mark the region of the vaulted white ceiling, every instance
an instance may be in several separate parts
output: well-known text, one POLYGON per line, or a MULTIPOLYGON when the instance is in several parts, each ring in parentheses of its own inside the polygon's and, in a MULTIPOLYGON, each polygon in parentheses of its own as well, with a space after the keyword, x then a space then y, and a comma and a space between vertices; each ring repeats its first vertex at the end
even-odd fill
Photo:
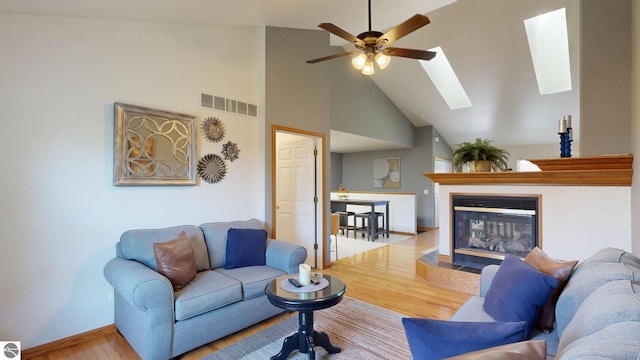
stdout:
MULTIPOLYGON (((412 0, 394 1, 372 0, 372 16, 373 30, 385 31, 418 13, 429 15, 431 23, 393 44, 398 47, 426 49, 441 45, 474 106, 451 111, 416 60, 395 57, 387 69, 375 73, 373 80, 416 127, 433 125, 450 145, 480 137, 492 139, 499 146, 534 145, 558 143, 557 122, 563 115, 574 114, 574 130, 579 133, 578 75, 579 29, 579 0, 412 0), (562 7, 567 7, 573 86, 573 91, 543 96, 539 94, 522 20, 562 7)), ((309 0, 109 0, 0 0, 0 11, 48 15, 236 26, 273 26, 316 30, 320 22, 330 22, 355 35, 368 29, 367 1, 309 0)), ((330 141, 345 152, 369 150, 371 146, 394 147, 379 139, 351 139, 347 133, 330 141), (343 142, 361 145, 353 149, 340 144, 339 138, 350 139, 343 142)), ((332 45, 344 45, 344 41, 332 36, 332 45)), ((350 61, 344 58, 330 61, 350 61)))

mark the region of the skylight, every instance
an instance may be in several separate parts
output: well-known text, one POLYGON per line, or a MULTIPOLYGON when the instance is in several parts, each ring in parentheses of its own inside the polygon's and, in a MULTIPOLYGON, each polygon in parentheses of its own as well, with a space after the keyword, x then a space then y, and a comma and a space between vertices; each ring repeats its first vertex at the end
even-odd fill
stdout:
POLYGON ((540 95, 550 94, 572 90, 571 81, 569 52, 566 17, 566 12, 565 7, 557 10, 524 20, 524 25, 526 31, 539 89, 540 95))
POLYGON ((458 78, 455 73, 441 47, 439 46, 428 50, 438 53, 431 61, 418 60, 427 74, 431 79, 437 89, 448 105, 451 110, 471 107, 472 105, 458 78))

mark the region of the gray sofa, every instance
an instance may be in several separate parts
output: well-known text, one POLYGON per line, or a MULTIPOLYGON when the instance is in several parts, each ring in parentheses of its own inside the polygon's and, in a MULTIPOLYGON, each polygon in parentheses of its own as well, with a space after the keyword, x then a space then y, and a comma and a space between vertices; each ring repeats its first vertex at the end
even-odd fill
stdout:
POLYGON ((284 311, 269 303, 264 292, 265 285, 273 279, 287 273, 297 273, 299 264, 305 261, 307 255, 304 247, 273 239, 266 240, 266 265, 224 269, 227 233, 230 228, 241 229, 263 229, 259 220, 252 219, 247 221, 215 222, 198 226, 190 225, 178 226, 161 229, 125 231, 116 245, 116 256, 104 266, 104 276, 114 288, 115 326, 143 360, 156 360, 169 359, 264 320, 284 311), (158 272, 152 243, 169 241, 179 235, 183 230, 186 234, 193 249, 197 271, 195 278, 182 289, 175 291, 170 281, 158 272))
MULTIPOLYGON (((640 282, 640 259, 623 250, 606 247, 578 264, 566 286, 558 298, 555 311, 556 321, 554 329, 549 333, 534 331, 530 338, 534 340, 547 340, 547 359, 614 359, 618 360, 631 359, 636 360, 640 359, 640 282)), ((496 321, 483 310, 484 298, 499 267, 495 265, 489 265, 482 270, 480 286, 480 296, 472 296, 449 320, 458 321, 496 321)))

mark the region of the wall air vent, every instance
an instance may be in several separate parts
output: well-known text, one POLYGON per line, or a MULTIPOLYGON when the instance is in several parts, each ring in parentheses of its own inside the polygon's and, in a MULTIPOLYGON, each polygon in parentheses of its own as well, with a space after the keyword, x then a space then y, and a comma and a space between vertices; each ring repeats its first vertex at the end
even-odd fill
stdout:
POLYGON ((257 105, 245 102, 204 93, 201 93, 201 97, 200 106, 207 109, 220 111, 224 111, 252 117, 258 117, 258 109, 257 105))

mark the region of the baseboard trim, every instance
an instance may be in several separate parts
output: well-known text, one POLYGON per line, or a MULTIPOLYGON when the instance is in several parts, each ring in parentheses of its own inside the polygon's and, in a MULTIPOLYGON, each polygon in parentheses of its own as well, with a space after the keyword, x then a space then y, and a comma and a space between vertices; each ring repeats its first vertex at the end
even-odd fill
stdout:
POLYGON ((403 235, 414 236, 417 234, 415 233, 406 232, 396 231, 391 231, 388 233, 392 234, 403 235))
POLYGON ((435 228, 429 227, 418 226, 417 229, 420 232, 426 232, 435 230, 435 228))
POLYGON ((117 332, 116 328, 114 324, 111 324, 106 326, 85 332, 38 346, 22 350, 22 357, 26 359, 35 358, 46 353, 56 350, 80 344, 94 339, 113 334, 117 332))

